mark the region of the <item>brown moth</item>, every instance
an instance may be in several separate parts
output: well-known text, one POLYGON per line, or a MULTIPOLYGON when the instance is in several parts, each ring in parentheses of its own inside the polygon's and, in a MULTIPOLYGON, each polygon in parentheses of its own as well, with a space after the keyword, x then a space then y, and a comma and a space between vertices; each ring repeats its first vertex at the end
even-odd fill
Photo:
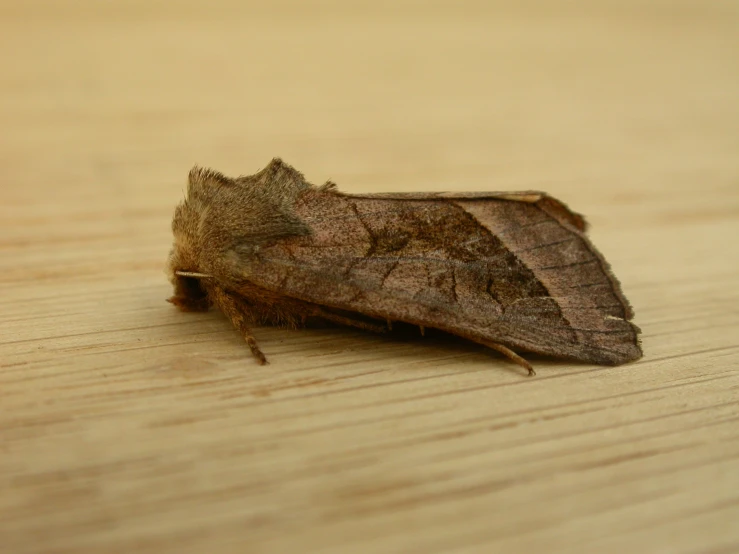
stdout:
POLYGON ((344 194, 331 182, 316 187, 305 180, 302 174, 277 158, 255 175, 231 179, 215 171, 195 167, 190 171, 187 198, 176 208, 172 225, 174 240, 167 269, 175 291, 169 301, 185 311, 205 311, 212 305, 221 310, 241 333, 259 363, 267 363, 249 327, 264 324, 298 327, 313 317, 377 332, 389 331, 395 321, 441 330, 497 350, 533 373, 532 367, 513 350, 605 365, 622 364, 642 357, 637 327, 630 321, 634 314, 607 262, 586 237, 584 217, 570 211, 563 203, 540 192, 344 194))

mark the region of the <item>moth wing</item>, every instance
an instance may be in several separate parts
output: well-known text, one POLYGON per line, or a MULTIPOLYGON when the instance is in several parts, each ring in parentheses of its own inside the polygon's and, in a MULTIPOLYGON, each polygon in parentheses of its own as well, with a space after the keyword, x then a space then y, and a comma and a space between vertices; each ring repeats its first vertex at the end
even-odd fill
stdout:
POLYGON ((307 191, 296 201, 295 213, 310 229, 310 235, 283 239, 262 247, 257 253, 240 259, 244 278, 275 293, 335 309, 347 310, 386 320, 395 320, 436 328, 471 339, 498 342, 511 348, 604 364, 618 364, 641 357, 636 328, 629 320, 633 314, 605 260, 583 234, 584 221, 561 203, 541 193, 513 193, 449 195, 344 195, 325 188, 307 191))
POLYGON ((407 201, 420 200, 447 199, 451 201, 463 201, 467 200, 482 201, 500 201, 505 200, 535 204, 541 209, 550 213, 553 217, 566 222, 584 232, 587 227, 585 219, 582 215, 573 211, 562 202, 541 191, 530 190, 528 191, 496 191, 462 192, 393 193, 363 193, 357 194, 337 193, 347 198, 382 199, 407 201))

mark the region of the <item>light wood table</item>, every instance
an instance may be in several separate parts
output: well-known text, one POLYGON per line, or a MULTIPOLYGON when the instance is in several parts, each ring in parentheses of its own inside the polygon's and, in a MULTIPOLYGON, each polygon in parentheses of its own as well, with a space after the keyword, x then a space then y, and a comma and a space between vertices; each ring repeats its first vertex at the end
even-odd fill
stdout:
POLYGON ((724 553, 739 552, 739 4, 734 1, 653 1, 397 2, 216 2, 7 0, 0 5, 0 508, 0 550, 4 553, 98 553, 323 552, 350 553, 543 552, 724 553), (257 367, 239 336, 219 313, 182 314, 165 301, 171 291, 163 270, 171 241, 170 220, 195 162, 238 176, 261 168, 278 155, 317 184, 331 178, 345 191, 546 190, 589 217, 592 239, 614 267, 643 330, 644 360, 615 369, 535 358, 538 377, 526 378, 503 358, 463 341, 387 338, 341 328, 255 331, 272 364, 257 367))

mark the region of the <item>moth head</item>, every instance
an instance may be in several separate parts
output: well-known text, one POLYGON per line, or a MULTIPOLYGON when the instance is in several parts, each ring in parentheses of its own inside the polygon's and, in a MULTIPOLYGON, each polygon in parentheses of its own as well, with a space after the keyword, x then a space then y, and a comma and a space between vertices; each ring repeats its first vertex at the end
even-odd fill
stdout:
POLYGON ((211 278, 208 275, 195 272, 189 272, 176 269, 176 265, 169 264, 170 281, 173 285, 174 295, 167 300, 185 311, 207 311, 210 305, 205 284, 205 280, 211 278))
POLYGON ((174 290, 174 295, 168 300, 185 311, 201 311, 209 309, 206 289, 202 280, 209 276, 201 272, 202 254, 202 233, 203 223, 208 211, 208 205, 197 189, 193 189, 192 174, 188 190, 188 194, 184 201, 176 207, 172 222, 173 242, 169 255, 167 266, 167 273, 174 290))
POLYGON ((174 278, 174 295, 167 300, 184 311, 207 311, 210 306, 210 301, 201 280, 207 276, 191 275, 177 272, 174 278))
POLYGON ((174 290, 174 296, 169 300, 184 310, 207 310, 207 286, 204 280, 212 279, 212 275, 224 273, 221 264, 224 253, 234 241, 234 236, 244 215, 249 215, 243 204, 252 204, 250 192, 231 179, 216 171, 195 166, 189 173, 186 197, 176 208, 172 222, 173 242, 167 265, 167 273, 174 290))
POLYGON ((172 221, 173 245, 169 260, 170 279, 174 279, 176 271, 191 272, 204 272, 204 253, 212 248, 219 237, 214 235, 213 222, 223 218, 224 214, 231 217, 227 209, 234 203, 228 194, 234 187, 234 181, 215 171, 196 167, 189 172, 186 197, 175 209, 172 221))
POLYGON ((219 281, 245 278, 248 273, 246 261, 263 246, 290 237, 310 234, 310 228, 293 212, 297 196, 311 187, 300 174, 276 158, 263 170, 253 175, 232 179, 214 170, 195 167, 189 173, 186 199, 176 207, 172 223, 173 243, 168 262, 167 271, 175 290, 174 303, 183 306, 201 306, 208 284, 202 280, 217 277, 219 281))

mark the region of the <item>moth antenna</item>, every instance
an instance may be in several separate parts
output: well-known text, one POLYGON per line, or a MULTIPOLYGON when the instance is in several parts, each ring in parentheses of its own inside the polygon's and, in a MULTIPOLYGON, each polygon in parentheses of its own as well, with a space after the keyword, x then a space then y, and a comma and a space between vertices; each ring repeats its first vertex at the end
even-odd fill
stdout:
POLYGON ((195 272, 179 271, 175 271, 175 274, 179 276, 187 277, 202 278, 211 278, 211 276, 206 274, 195 272))

